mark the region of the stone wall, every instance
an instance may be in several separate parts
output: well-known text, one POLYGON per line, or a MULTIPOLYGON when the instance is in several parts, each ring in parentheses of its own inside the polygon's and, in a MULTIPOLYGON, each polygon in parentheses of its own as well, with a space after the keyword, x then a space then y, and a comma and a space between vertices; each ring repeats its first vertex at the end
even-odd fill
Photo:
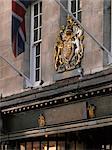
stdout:
POLYGON ((53 83, 53 77, 55 72, 54 67, 54 47, 56 40, 57 35, 59 31, 60 15, 60 9, 59 5, 54 1, 56 0, 47 0, 43 1, 43 20, 42 37, 42 55, 41 59, 42 73, 42 79, 44 82, 43 86, 46 85, 53 83))
MULTIPOLYGON (((60 19, 60 9, 59 5, 54 1, 56 0, 43 0, 43 17, 42 38, 41 63, 42 68, 41 73, 41 77, 44 82, 43 85, 44 86, 54 83, 53 78, 55 74, 54 65, 54 47, 61 22, 60 19)), ((1 22, 0 25, 0 55, 1 55, 12 63, 19 70, 29 73, 29 69, 24 66, 28 63, 28 65, 30 64, 28 60, 24 55, 26 52, 15 58, 12 52, 11 45, 11 1, 7 0, 7 4, 4 0, 0 0, 0 13, 1 22), (24 62, 27 63, 23 66, 24 62)), ((103 40, 103 23, 102 25, 103 19, 103 1, 101 0, 94 1, 90 0, 82 0, 82 23, 88 31, 94 35, 102 44, 103 40)), ((5 62, 1 59, 0 60, 0 93, 1 97, 9 95, 18 93, 29 89, 24 89, 24 81, 23 77, 21 77, 5 62)), ((85 33, 85 37, 84 42, 85 46, 84 57, 82 62, 82 66, 84 69, 84 74, 89 74, 94 73, 103 69, 103 53, 102 51, 89 36, 85 33)), ((30 53, 29 55, 28 53, 28 59, 29 57, 30 53)))
MULTIPOLYGON (((103 44, 103 1, 101 0, 94 1, 90 0, 82 0, 82 23, 84 26, 88 31, 90 33, 101 43, 103 44)), ((85 50, 83 62, 84 74, 90 74, 99 71, 103 69, 103 52, 99 46, 95 43, 93 39, 91 39, 85 32, 84 46, 85 44, 85 50)))
MULTIPOLYGON (((11 1, 9 0, 7 0, 7 2, 3 0, 0 0, 0 20, 1 18, 0 25, 0 55, 4 57, 5 59, 18 68, 18 70, 22 70, 21 63, 22 65, 22 55, 16 58, 14 56, 12 52, 11 43, 11 14, 12 16, 11 7, 11 1)), ((21 91, 23 86, 23 78, 18 75, 7 63, 0 58, 0 93, 1 97, 3 96, 12 95, 10 94, 15 94, 21 91)))

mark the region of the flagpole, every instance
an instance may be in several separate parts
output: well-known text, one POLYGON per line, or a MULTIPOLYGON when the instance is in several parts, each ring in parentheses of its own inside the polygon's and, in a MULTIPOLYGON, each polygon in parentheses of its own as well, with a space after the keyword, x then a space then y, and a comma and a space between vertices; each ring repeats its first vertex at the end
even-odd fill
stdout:
POLYGON ((12 64, 2 56, 0 55, 1 60, 2 59, 15 70, 19 75, 23 77, 33 86, 32 82, 30 80, 25 74, 20 71, 12 64))
POLYGON ((65 12, 71 16, 72 16, 73 20, 80 25, 85 32, 97 43, 102 50, 108 53, 108 55, 112 57, 112 55, 106 47, 102 44, 89 32, 87 30, 80 22, 80 21, 77 20, 71 12, 67 10, 59 0, 55 0, 61 7, 65 12))

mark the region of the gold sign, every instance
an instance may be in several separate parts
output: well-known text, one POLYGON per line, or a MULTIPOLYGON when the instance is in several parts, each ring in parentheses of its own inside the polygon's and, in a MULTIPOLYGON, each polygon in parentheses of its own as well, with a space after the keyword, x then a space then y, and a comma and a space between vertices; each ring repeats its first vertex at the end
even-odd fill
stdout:
POLYGON ((88 104, 87 110, 88 112, 88 118, 90 118, 90 119, 95 117, 96 115, 96 111, 95 113, 96 109, 96 108, 94 104, 88 104))
POLYGON ((55 47, 55 70, 58 72, 62 72, 64 71, 73 69, 79 67, 81 63, 81 59, 83 58, 84 48, 83 41, 84 37, 84 33, 82 29, 78 24, 74 22, 71 16, 68 16, 67 19, 67 26, 62 26, 59 33, 55 47))
POLYGON ((38 123, 39 127, 44 127, 45 125, 45 118, 43 114, 40 114, 38 118, 38 123))

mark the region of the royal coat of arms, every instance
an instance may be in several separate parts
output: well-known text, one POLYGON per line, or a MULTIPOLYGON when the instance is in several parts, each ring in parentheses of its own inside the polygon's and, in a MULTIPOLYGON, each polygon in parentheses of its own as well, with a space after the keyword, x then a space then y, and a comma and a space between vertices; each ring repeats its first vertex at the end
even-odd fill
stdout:
POLYGON ((75 22, 74 21, 71 16, 68 16, 67 19, 67 24, 66 26, 62 26, 58 35, 57 40, 55 47, 55 70, 58 72, 63 72, 67 70, 72 70, 70 69, 78 68, 80 66, 82 58, 83 58, 84 50, 83 40, 84 38, 84 33, 81 27, 75 22))

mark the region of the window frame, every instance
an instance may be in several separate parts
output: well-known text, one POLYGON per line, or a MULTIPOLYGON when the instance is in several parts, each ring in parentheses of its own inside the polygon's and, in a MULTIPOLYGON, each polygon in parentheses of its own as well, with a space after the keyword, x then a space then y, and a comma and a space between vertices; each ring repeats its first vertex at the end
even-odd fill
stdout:
MULTIPOLYGON (((34 37, 34 30, 35 32, 34 25, 34 17, 35 19, 34 12, 34 7, 37 3, 38 5, 38 14, 35 16, 39 18, 41 16, 42 16, 43 13, 41 12, 40 14, 40 3, 43 3, 41 2, 43 1, 39 0, 34 2, 31 4, 31 29, 30 33, 31 37, 30 40, 30 79, 34 87, 35 86, 39 86, 41 82, 41 50, 42 40, 42 36, 41 34, 41 39, 38 40, 38 38, 35 42, 34 37), (40 66, 38 67, 39 73, 39 79, 40 80, 36 81, 36 68, 37 70, 36 65, 36 47, 37 47, 39 43, 40 45, 40 51, 39 56, 37 56, 38 57, 40 58, 40 66)), ((39 33, 40 29, 41 29, 42 32, 42 23, 40 27, 40 20, 38 21, 38 25, 37 28, 38 32, 37 39, 40 35, 39 36, 40 31, 39 33)))

